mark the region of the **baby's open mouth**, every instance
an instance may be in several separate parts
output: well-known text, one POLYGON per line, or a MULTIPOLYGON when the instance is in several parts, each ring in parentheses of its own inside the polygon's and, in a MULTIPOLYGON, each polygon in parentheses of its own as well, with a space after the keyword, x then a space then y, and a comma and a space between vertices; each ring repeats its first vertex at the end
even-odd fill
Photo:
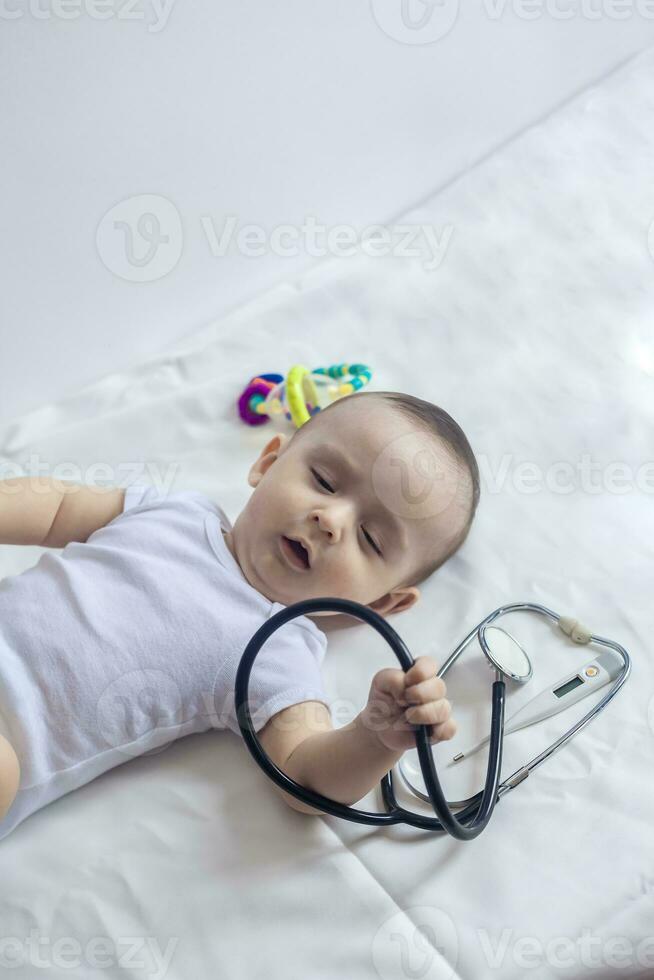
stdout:
POLYGON ((296 567, 308 569, 310 565, 307 551, 299 541, 294 540, 282 535, 282 548, 287 556, 296 567))

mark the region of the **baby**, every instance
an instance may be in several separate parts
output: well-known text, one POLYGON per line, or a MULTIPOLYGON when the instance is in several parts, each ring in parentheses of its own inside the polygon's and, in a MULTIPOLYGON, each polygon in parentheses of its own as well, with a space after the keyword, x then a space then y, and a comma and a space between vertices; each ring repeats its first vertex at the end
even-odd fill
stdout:
MULTIPOLYGON (((151 487, 99 488, 26 477, 0 481, 0 543, 49 547, 32 569, 0 581, 0 839, 34 811, 136 755, 155 753, 187 734, 223 727, 240 734, 234 708, 234 679, 243 650, 260 625, 283 606, 312 597, 342 597, 362 603, 386 617, 411 607, 420 598, 417 586, 457 550, 467 536, 480 497, 477 463, 464 433, 449 415, 430 403, 400 393, 366 391, 333 402, 291 435, 275 433, 250 469, 247 482, 255 489, 233 526, 219 505, 194 490, 166 494, 151 487)), ((373 676, 365 708, 348 724, 334 730, 320 669, 328 641, 318 622, 358 623, 348 616, 318 613, 289 621, 266 641, 253 667, 248 693, 254 728, 268 756, 297 782, 348 805, 363 798, 414 742, 413 724, 429 725, 432 743, 453 738, 456 727, 434 659, 422 655, 410 670, 382 669, 373 676)), ((304 813, 320 813, 275 787, 288 805, 304 813)))

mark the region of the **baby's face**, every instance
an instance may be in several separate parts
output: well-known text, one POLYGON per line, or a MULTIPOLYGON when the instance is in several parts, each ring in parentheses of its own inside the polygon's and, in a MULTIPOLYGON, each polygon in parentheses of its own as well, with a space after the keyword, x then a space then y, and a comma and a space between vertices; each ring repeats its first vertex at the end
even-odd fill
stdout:
POLYGON ((418 589, 400 587, 425 562, 448 547, 465 520, 465 474, 440 443, 400 415, 380 399, 359 399, 354 394, 320 413, 292 438, 278 433, 268 443, 249 472, 249 482, 255 489, 235 524, 229 544, 247 580, 265 596, 285 605, 312 597, 342 597, 368 605, 387 597, 382 606, 394 605, 402 595, 405 608, 418 598, 418 589), (302 539, 308 551, 308 567, 295 553, 287 539, 302 539))

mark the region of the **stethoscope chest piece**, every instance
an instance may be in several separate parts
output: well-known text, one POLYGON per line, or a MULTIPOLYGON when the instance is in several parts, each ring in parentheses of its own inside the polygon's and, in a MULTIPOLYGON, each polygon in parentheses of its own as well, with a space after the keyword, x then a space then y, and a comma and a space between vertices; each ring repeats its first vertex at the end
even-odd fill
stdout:
POLYGON ((524 649, 513 636, 501 627, 489 625, 483 625, 479 628, 478 637, 480 646, 487 658, 490 667, 494 668, 507 678, 519 683, 525 683, 532 677, 533 669, 530 659, 524 649))

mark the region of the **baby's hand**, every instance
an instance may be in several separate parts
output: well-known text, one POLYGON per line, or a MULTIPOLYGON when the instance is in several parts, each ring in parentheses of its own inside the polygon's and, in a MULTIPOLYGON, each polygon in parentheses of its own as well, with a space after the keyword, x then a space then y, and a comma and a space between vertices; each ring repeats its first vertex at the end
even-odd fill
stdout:
POLYGON ((430 725, 430 743, 452 739, 457 729, 456 722, 450 717, 452 704, 445 698, 446 688, 444 681, 436 676, 438 668, 432 657, 424 656, 418 658, 406 674, 402 669, 389 668, 380 670, 373 678, 366 708, 363 713, 365 723, 386 749, 399 752, 415 747, 415 737, 411 726, 417 724, 430 725))

